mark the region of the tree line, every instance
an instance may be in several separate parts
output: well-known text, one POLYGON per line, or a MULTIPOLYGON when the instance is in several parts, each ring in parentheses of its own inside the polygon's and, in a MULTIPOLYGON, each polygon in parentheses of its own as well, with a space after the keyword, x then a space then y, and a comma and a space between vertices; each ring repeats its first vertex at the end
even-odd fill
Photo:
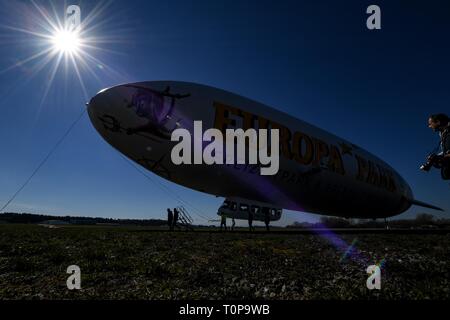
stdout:
POLYGON ((53 216, 41 214, 19 213, 4 213, 0 215, 0 220, 7 223, 26 224, 36 224, 43 223, 49 221, 59 221, 71 224, 84 225, 106 224, 125 225, 156 226, 160 226, 168 224, 165 220, 151 219, 120 219, 93 217, 83 217, 61 216, 53 216))

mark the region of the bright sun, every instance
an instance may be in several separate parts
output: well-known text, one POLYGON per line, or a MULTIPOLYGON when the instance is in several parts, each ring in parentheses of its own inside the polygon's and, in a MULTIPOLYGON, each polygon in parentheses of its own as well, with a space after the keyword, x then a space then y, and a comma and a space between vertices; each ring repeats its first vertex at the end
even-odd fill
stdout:
MULTIPOLYGON (((102 84, 102 80, 97 73, 122 77, 94 55, 100 51, 99 43, 105 44, 119 41, 100 36, 92 36, 100 26, 104 24, 103 15, 106 9, 110 5, 110 1, 102 1, 89 12, 84 14, 84 18, 81 22, 81 10, 79 6, 65 6, 59 16, 58 11, 63 8, 63 4, 59 5, 58 9, 52 5, 48 8, 38 5, 36 1, 32 0, 28 9, 22 11, 22 3, 17 9, 20 14, 12 25, 5 25, 0 21, 0 29, 6 28, 17 31, 18 40, 20 44, 25 40, 33 44, 30 48, 30 55, 24 57, 5 69, 0 71, 0 75, 4 72, 17 68, 24 72, 32 71, 34 75, 40 72, 48 72, 48 80, 45 85, 41 101, 41 107, 49 92, 55 79, 60 73, 60 69, 64 66, 64 76, 76 76, 83 92, 85 100, 89 99, 84 78, 94 78, 102 84)), ((0 31, 0 45, 2 44, 3 36, 0 31)))
POLYGON ((80 48, 81 44, 81 40, 79 34, 80 33, 76 31, 64 30, 57 30, 52 37, 52 42, 54 47, 58 52, 72 54, 76 53, 80 48))

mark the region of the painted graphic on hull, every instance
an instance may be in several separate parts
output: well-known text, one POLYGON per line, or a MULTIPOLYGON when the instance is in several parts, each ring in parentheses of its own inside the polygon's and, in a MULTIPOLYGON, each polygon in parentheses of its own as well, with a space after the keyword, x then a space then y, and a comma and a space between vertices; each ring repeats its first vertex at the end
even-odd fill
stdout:
POLYGON ((177 128, 176 123, 173 128, 167 128, 167 122, 172 119, 174 108, 175 108, 176 100, 187 98, 191 96, 190 94, 174 94, 170 93, 170 87, 168 87, 163 91, 154 90, 143 86, 135 85, 127 85, 126 87, 134 88, 138 90, 133 94, 131 101, 127 106, 127 108, 134 110, 137 116, 148 120, 146 124, 139 126, 127 129, 127 134, 130 135, 140 133, 148 133, 159 138, 166 140, 171 140, 171 132, 177 128))

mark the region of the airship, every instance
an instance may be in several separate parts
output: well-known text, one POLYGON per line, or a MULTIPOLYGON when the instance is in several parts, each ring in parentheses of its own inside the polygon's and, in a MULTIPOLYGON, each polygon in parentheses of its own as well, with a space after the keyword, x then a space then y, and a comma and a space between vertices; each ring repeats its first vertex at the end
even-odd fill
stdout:
POLYGON ((360 147, 325 130, 258 102, 218 88, 194 83, 174 81, 150 81, 120 85, 102 90, 87 103, 89 117, 94 127, 106 142, 130 159, 155 174, 176 184, 225 199, 218 211, 238 219, 247 219, 250 211, 256 220, 263 220, 269 211, 271 221, 280 220, 283 209, 338 217, 370 219, 391 217, 403 213, 414 205, 439 210, 436 206, 416 200, 409 185, 394 169, 381 159, 360 147), (276 174, 264 176, 260 174, 260 164, 215 164, 211 165, 173 164, 171 153, 176 143, 171 138, 173 132, 183 127, 194 135, 194 125, 195 121, 201 121, 204 128, 213 128, 224 132, 229 129, 277 129, 279 134, 279 169, 276 174))

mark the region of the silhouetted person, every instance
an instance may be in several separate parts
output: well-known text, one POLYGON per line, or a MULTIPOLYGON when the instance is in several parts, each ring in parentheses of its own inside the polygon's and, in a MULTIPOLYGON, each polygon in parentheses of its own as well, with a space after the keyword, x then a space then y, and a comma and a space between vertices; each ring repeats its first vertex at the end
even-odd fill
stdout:
POLYGON ((173 225, 173 229, 175 227, 177 227, 177 223, 179 218, 179 212, 177 208, 175 208, 174 211, 173 225))
POLYGON ((168 216, 167 221, 168 219, 168 225, 170 230, 172 231, 173 229, 173 224, 174 216, 171 210, 172 209, 167 209, 168 216))
POLYGON ((436 167, 441 169, 441 175, 443 179, 448 180, 450 179, 450 119, 447 115, 443 114, 438 114, 434 115, 431 115, 428 120, 428 127, 432 129, 434 132, 438 132, 440 137, 440 151, 438 154, 432 155, 427 159, 428 164, 422 167, 422 170, 428 171, 432 166, 436 167))
POLYGON ((220 231, 222 231, 222 227, 224 227, 225 231, 227 231, 226 221, 227 217, 225 213, 221 213, 221 220, 220 231))
POLYGON ((232 220, 231 231, 234 231, 235 225, 235 219, 233 216, 232 220))
POLYGON ((253 231, 253 227, 252 225, 254 217, 254 214, 252 210, 250 210, 248 216, 249 231, 251 232, 253 231))
POLYGON ((270 230, 269 226, 270 222, 270 209, 266 207, 267 208, 263 208, 264 217, 264 221, 266 228, 267 232, 271 231, 270 230))

